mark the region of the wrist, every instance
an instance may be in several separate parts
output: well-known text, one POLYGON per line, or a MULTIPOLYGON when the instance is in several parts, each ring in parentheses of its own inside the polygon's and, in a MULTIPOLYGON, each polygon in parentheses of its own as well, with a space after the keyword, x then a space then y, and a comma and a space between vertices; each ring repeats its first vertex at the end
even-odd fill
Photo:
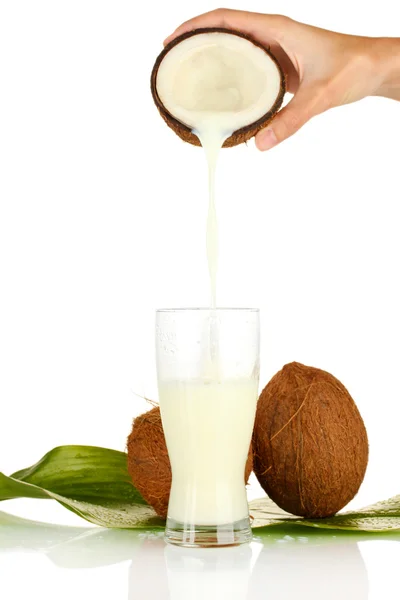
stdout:
POLYGON ((374 61, 377 75, 380 80, 380 84, 372 95, 386 97, 391 99, 400 100, 400 38, 374 38, 371 50, 374 56, 374 61))

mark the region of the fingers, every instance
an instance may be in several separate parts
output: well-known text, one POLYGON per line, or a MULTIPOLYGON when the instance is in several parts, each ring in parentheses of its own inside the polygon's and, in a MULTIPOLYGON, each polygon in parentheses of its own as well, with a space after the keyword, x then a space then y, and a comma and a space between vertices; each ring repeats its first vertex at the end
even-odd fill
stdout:
POLYGON ((268 15, 257 13, 227 9, 219 9, 203 14, 187 21, 180 26, 164 41, 164 46, 178 36, 194 29, 208 27, 222 27, 232 29, 237 29, 254 37, 261 41, 268 42, 269 39, 279 40, 283 33, 284 25, 290 23, 290 19, 279 15, 268 15))
POLYGON ((271 124, 257 134, 255 139, 257 148, 262 151, 266 151, 280 143, 294 134, 310 120, 314 116, 324 111, 321 101, 321 92, 310 88, 298 92, 287 106, 282 109, 273 120, 271 124))

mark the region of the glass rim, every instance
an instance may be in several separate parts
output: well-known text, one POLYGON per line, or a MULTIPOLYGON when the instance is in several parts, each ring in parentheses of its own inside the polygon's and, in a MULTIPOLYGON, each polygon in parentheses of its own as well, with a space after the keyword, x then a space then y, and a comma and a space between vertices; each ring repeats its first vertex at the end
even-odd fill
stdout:
POLYGON ((215 308, 207 307, 184 307, 182 308, 164 308, 156 309, 156 313, 168 313, 191 312, 242 312, 259 313, 261 309, 257 308, 246 308, 238 307, 240 308, 228 307, 219 307, 215 308))

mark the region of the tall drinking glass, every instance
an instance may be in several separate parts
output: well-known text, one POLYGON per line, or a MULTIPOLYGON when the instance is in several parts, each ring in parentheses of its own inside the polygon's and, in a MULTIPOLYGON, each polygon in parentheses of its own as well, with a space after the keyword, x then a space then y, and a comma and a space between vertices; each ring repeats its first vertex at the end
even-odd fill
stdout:
POLYGON ((251 532, 244 478, 245 468, 254 423, 259 381, 259 311, 255 309, 173 309, 157 311, 156 326, 157 370, 161 415, 172 471, 172 482, 165 535, 167 542, 187 546, 228 546, 251 541, 251 532))

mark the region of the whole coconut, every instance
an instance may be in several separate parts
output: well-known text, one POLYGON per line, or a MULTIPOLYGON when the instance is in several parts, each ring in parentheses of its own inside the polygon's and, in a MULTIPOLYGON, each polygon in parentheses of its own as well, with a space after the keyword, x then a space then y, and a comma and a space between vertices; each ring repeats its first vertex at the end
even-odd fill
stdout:
MULTIPOLYGON (((159 516, 167 517, 168 504, 172 479, 170 461, 168 455, 161 419, 159 406, 135 418, 132 429, 127 441, 128 463, 128 469, 134 485, 146 501, 152 506, 159 516)), ((250 448, 245 470, 245 482, 247 482, 252 471, 253 466, 251 446, 250 448)))
POLYGON ((368 441, 365 426, 356 405, 345 387, 335 377, 324 371, 294 362, 284 366, 271 380, 261 394, 258 402, 253 436, 254 470, 260 484, 271 499, 283 509, 293 514, 310 518, 319 518, 331 516, 344 507, 356 494, 364 478, 368 460, 368 441))

